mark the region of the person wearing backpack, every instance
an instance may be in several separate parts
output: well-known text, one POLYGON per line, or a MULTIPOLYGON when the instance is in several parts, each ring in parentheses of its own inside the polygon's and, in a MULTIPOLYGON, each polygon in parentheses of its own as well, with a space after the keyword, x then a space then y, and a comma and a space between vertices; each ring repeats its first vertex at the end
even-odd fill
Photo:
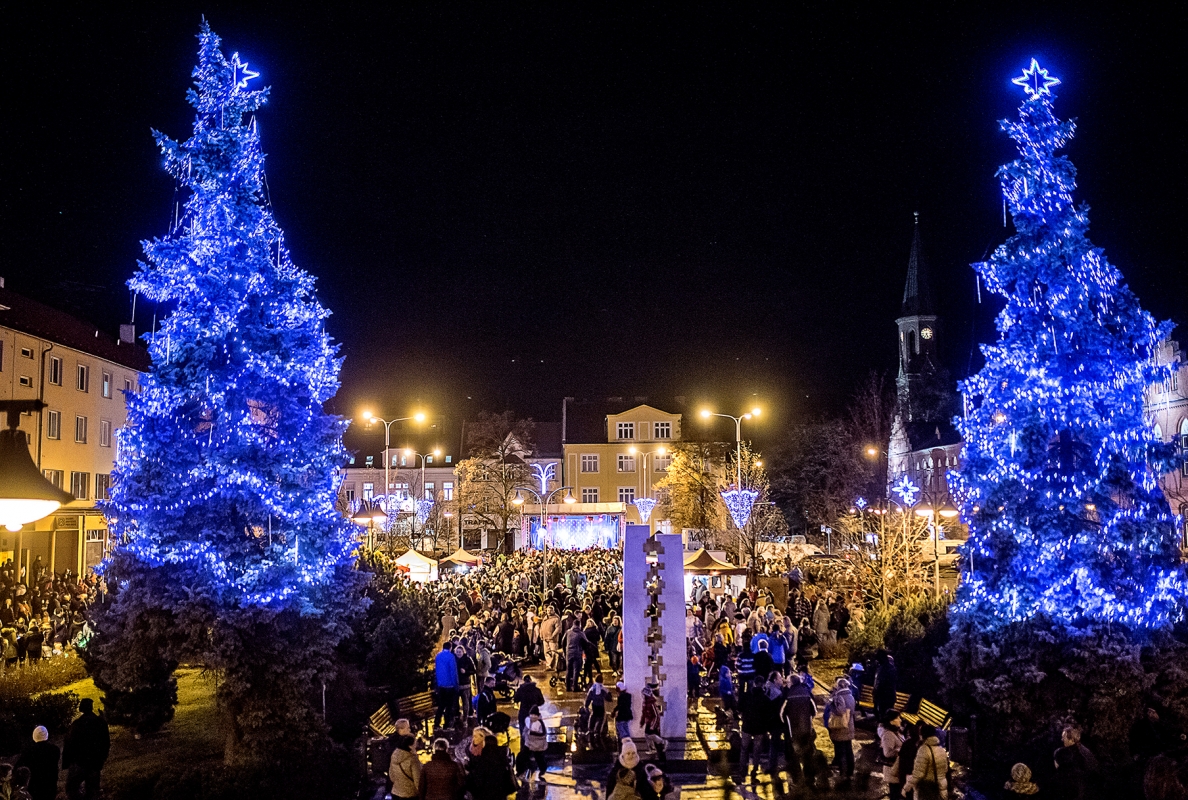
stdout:
POLYGON ((914 800, 941 800, 948 796, 948 782, 949 762, 947 750, 940 746, 935 727, 923 722, 919 728, 922 741, 916 754, 913 769, 904 786, 904 793, 915 791, 914 800))
POLYGON ((852 694, 849 680, 843 677, 838 678, 830 700, 826 705, 824 713, 824 723, 834 747, 835 754, 833 764, 838 767, 843 784, 848 784, 853 774, 855 765, 853 749, 853 741, 855 737, 855 720, 856 704, 852 694))
POLYGON ((531 780, 531 764, 535 765, 537 773, 537 781, 544 782, 547 769, 546 753, 547 749, 547 730, 542 718, 539 706, 531 710, 526 730, 525 744, 530 754, 531 762, 525 776, 526 780, 531 780))

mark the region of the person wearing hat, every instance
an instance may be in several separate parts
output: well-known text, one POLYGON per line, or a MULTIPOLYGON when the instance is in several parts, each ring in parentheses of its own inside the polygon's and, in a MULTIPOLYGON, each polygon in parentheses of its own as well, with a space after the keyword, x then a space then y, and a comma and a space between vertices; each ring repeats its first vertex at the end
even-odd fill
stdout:
POLYGON ((622 741, 620 753, 611 769, 606 782, 605 792, 608 799, 625 771, 632 773, 635 779, 632 788, 642 785, 646 780, 646 773, 640 759, 636 745, 632 739, 627 738, 622 741))
POLYGON ((633 718, 633 711, 632 707, 633 697, 626 689, 626 684, 622 681, 616 682, 616 688, 619 692, 614 710, 616 736, 621 742, 631 740, 630 725, 633 718))
POLYGON ((49 740, 48 730, 43 726, 37 726, 32 733, 32 744, 23 751, 14 764, 18 767, 27 767, 31 773, 29 792, 32 800, 54 800, 57 795, 60 749, 49 740))
POLYGON ((675 800, 677 796, 670 781, 665 774, 658 766, 650 764, 645 767, 645 775, 647 779, 642 786, 638 787, 641 800, 675 800))
POLYGON ((1011 770, 1011 779, 1006 782, 1004 788, 1007 800, 1022 800, 1022 798, 1032 798, 1038 794, 1039 788, 1032 780, 1032 773, 1029 767, 1023 763, 1016 763, 1011 770))

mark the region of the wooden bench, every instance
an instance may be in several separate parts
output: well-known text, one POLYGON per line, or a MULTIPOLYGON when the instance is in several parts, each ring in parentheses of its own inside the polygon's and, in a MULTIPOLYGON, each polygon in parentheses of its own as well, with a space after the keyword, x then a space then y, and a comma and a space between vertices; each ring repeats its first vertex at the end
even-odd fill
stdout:
MULTIPOLYGON (((868 685, 864 685, 861 690, 857 705, 858 707, 873 710, 874 708, 873 687, 868 685)), ((911 698, 910 694, 902 692, 897 692, 895 702, 893 706, 894 710, 903 714, 904 709, 906 709, 911 698)))
POLYGON ((401 698, 396 701, 396 711, 394 715, 387 702, 369 717, 369 725, 372 735, 378 737, 386 737, 396 733, 395 720, 401 718, 408 719, 414 726, 419 722, 431 719, 436 715, 436 706, 434 702, 432 692, 427 691, 401 698))
POLYGON ((952 723, 951 713, 926 699, 921 699, 917 713, 901 713, 902 718, 906 721, 911 723, 924 722, 932 725, 939 730, 948 730, 952 723))

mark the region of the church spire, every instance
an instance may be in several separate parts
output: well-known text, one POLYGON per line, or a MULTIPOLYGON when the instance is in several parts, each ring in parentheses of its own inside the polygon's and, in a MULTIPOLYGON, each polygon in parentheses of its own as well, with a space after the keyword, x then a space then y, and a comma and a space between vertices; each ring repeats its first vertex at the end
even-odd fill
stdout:
POLYGON ((920 315, 931 316, 935 314, 930 284, 926 265, 924 261, 921 247, 919 223, 919 212, 914 212, 915 222, 906 283, 901 314, 904 317, 920 315))

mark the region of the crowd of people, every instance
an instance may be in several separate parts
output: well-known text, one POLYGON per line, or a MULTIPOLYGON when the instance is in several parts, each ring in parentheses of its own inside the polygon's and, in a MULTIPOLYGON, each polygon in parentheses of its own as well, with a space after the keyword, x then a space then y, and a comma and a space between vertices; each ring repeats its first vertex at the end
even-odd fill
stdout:
POLYGON ((71 652, 72 648, 84 641, 90 632, 88 613, 93 604, 103 601, 106 591, 103 581, 92 573, 80 578, 69 570, 60 574, 49 572, 38 555, 32 563, 18 571, 12 559, 0 566, 0 649, 2 656, 0 675, 13 675, 15 670, 38 667, 42 660, 71 652))

